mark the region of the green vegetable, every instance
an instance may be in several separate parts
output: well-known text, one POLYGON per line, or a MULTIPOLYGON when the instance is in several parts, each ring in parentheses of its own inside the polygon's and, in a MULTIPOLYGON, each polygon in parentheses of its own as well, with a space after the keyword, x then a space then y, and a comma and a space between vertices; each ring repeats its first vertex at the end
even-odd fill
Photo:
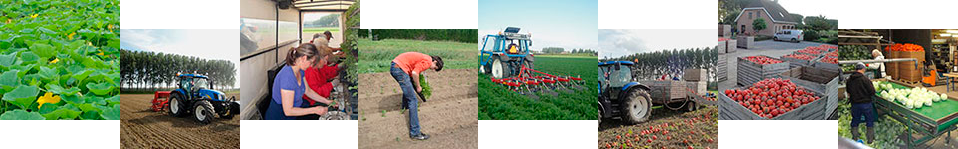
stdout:
POLYGON ((0 95, 3 99, 0 103, 0 119, 61 120, 89 119, 94 120, 119 120, 119 99, 117 90, 119 86, 119 32, 119 0, 93 0, 71 1, 41 0, 16 0, 14 1, 2 1, 3 5, 0 9, 0 73, 0 95))
POLYGON ((419 76, 420 83, 422 90, 421 92, 424 97, 422 98, 429 99, 431 96, 431 87, 428 82, 424 74, 421 73, 419 76))

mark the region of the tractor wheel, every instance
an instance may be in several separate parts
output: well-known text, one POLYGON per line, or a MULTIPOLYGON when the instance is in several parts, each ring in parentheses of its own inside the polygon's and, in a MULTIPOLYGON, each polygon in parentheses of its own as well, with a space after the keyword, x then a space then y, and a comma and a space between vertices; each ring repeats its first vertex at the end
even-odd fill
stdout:
POLYGON ((602 119, 602 114, 601 110, 597 110, 598 112, 597 116, 598 115, 597 121, 598 119, 598 124, 601 125, 602 119))
POLYGON ((688 101, 688 103, 686 105, 686 111, 692 112, 690 111, 695 111, 698 107, 694 101, 688 101))
POLYGON ((205 100, 201 100, 196 102, 193 107, 193 112, 195 120, 203 124, 207 124, 211 122, 211 119, 213 119, 213 112, 213 108, 209 101, 205 100))
POLYGON ((651 114, 651 108, 652 104, 649 98, 649 94, 644 90, 640 89, 632 89, 624 103, 625 106, 623 111, 627 112, 623 118, 626 122, 634 124, 643 122, 648 120, 651 114))
POLYGON ((492 65, 492 71, 493 77, 498 79, 500 78, 504 78, 510 76, 511 69, 510 68, 508 64, 509 63, 505 63, 497 59, 494 59, 492 65))
POLYGON ((533 61, 527 61, 529 60, 525 61, 525 64, 526 68, 533 69, 534 69, 534 65, 533 61))
POLYGON ((169 115, 176 117, 180 117, 184 115, 184 113, 186 113, 185 105, 185 101, 183 101, 182 97, 179 96, 179 94, 174 94, 169 97, 169 115))

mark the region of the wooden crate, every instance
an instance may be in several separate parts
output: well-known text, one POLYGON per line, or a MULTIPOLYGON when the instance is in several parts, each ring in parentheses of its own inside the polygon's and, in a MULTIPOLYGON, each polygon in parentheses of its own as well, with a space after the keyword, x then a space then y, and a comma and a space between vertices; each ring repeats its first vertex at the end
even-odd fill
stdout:
POLYGON ((819 93, 823 93, 822 99, 826 100, 825 107, 825 116, 832 113, 837 108, 839 99, 838 95, 842 92, 838 92, 840 71, 829 69, 823 69, 812 67, 801 67, 795 68, 781 74, 782 78, 789 79, 794 83, 805 88, 819 93))
POLYGON ((718 57, 718 62, 716 69, 716 77, 718 80, 719 81, 724 81, 728 79, 728 63, 726 59, 726 54, 719 54, 718 57))
POLYGON ((649 93, 653 101, 657 103, 667 102, 673 99, 685 98, 686 94, 686 85, 685 81, 663 80, 640 80, 639 83, 649 86, 651 89, 649 93))
MULTIPOLYGON (((823 120, 826 118, 825 107, 826 100, 820 99, 807 104, 793 110, 772 118, 772 120, 823 120)), ((730 98, 722 91, 718 95, 719 98, 720 118, 724 117, 727 120, 766 120, 768 118, 760 117, 735 101, 730 98)), ((815 93, 816 96, 822 97, 821 93, 809 90, 811 92, 815 93)))
POLYGON ((705 81, 707 78, 707 74, 705 70, 706 69, 685 69, 684 72, 683 79, 687 81, 705 81))
POLYGON ((707 92, 707 82, 703 80, 704 81, 690 81, 686 82, 686 86, 689 90, 690 89, 696 93, 696 94, 703 95, 707 92))
POLYGON ((801 67, 810 66, 811 62, 815 60, 817 60, 817 58, 814 59, 810 61, 811 60, 807 60, 792 58, 783 56, 779 58, 785 61, 789 62, 790 68, 801 67))
POLYGON ((822 59, 823 58, 819 58, 813 61, 811 66, 821 69, 826 70, 831 70, 836 72, 840 70, 841 68, 839 64, 835 64, 818 61, 822 59))
MULTIPOLYGON (((738 57, 737 60, 737 78, 736 83, 745 86, 749 86, 754 83, 768 78, 772 78, 778 75, 783 72, 788 71, 789 67, 789 62, 785 61, 781 63, 761 65, 749 61, 742 57, 738 57)), ((769 57, 770 58, 780 60, 780 59, 769 57)))

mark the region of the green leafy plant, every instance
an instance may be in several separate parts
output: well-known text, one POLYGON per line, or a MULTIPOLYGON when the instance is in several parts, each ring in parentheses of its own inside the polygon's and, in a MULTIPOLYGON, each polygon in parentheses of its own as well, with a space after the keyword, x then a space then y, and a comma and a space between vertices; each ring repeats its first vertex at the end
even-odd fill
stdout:
POLYGON ((424 74, 421 73, 419 76, 420 83, 422 90, 421 92, 423 96, 423 98, 428 99, 430 99, 432 91, 427 79, 424 74))
POLYGON ((54 1, 40 0, 12 1, 0 0, 4 5, 0 10, 0 73, 0 97, 0 120, 52 120, 63 119, 72 120, 76 119, 91 120, 117 120, 121 117, 118 92, 119 72, 118 48, 120 43, 119 34, 119 0, 54 1))

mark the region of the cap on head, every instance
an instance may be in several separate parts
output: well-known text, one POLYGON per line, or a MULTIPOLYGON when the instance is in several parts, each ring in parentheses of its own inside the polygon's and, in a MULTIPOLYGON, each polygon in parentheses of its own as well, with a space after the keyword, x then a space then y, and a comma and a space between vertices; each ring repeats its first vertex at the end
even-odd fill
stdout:
POLYGON ((326 31, 322 33, 325 35, 327 36, 325 37, 333 38, 333 37, 330 31, 326 31))
POLYGON ((861 62, 857 63, 856 62, 855 69, 856 70, 862 70, 866 68, 865 64, 861 62))

